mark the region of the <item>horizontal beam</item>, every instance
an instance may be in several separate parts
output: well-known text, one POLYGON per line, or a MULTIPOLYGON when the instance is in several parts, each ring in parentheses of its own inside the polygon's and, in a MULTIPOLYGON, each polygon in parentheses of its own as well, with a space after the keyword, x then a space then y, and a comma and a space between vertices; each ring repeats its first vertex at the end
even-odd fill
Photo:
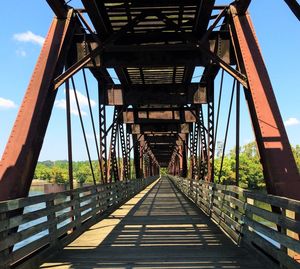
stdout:
POLYGON ((174 111, 169 110, 153 111, 142 111, 137 109, 133 110, 133 109, 128 110, 124 112, 123 113, 123 122, 126 123, 138 123, 136 124, 142 123, 159 122, 161 123, 165 121, 172 122, 183 123, 187 122, 189 123, 196 122, 195 111, 194 112, 190 111, 178 111, 180 110, 174 111))
POLYGON ((159 124, 152 123, 150 124, 127 124, 128 127, 132 134, 143 134, 152 133, 152 132, 156 133, 158 132, 163 134, 170 133, 190 133, 190 127, 188 123, 180 124, 169 123, 159 124))
MULTIPOLYGON (((106 45, 105 47, 99 56, 95 57, 94 61, 89 62, 85 67, 102 66, 109 68, 117 67, 121 68, 132 67, 160 66, 181 65, 187 65, 206 66, 209 62, 212 55, 207 55, 207 51, 212 52, 216 51, 217 52, 216 56, 221 59, 225 63, 230 64, 234 64, 230 53, 231 49, 230 37, 227 35, 219 35, 208 41, 208 44, 202 45, 200 49, 199 44, 192 41, 188 43, 163 45, 159 44, 139 45, 132 44, 128 45, 106 45), (203 47, 207 48, 203 54, 203 47), (218 49, 214 47, 218 45, 218 49)), ((72 55, 74 57, 73 61, 76 62, 88 54, 90 49, 92 50, 98 47, 98 43, 89 39, 83 39, 83 36, 77 35, 74 52, 72 55)))
MULTIPOLYGON (((133 7, 159 7, 163 6, 165 7, 169 6, 174 7, 182 6, 199 5, 199 0, 183 0, 185 1, 179 0, 150 0, 152 1, 146 0, 131 0, 130 2, 130 6, 133 7)), ((120 4, 122 1, 118 0, 111 0, 108 2, 113 3, 118 3, 119 5, 117 6, 121 9, 125 9, 123 8, 126 7, 126 4, 120 4)), ((123 1, 123 2, 127 2, 125 1, 123 1)))
POLYGON ((176 142, 177 138, 176 136, 146 136, 145 139, 149 144, 150 146, 153 143, 172 143, 176 142))
POLYGON ((106 90, 102 89, 100 92, 100 100, 101 104, 112 105, 138 105, 161 104, 181 105, 190 104, 207 104, 206 93, 206 87, 201 86, 197 83, 193 83, 189 85, 177 84, 172 84, 132 85, 123 89, 121 86, 114 86, 106 90))

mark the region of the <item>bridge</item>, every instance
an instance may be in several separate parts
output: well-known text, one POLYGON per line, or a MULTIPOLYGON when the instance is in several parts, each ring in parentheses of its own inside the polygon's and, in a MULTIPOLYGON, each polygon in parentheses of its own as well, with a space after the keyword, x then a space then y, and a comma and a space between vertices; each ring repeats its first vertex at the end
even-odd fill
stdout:
MULTIPOLYGON (((81 0, 82 7, 75 8, 63 0, 46 0, 55 15, 44 43, 0 163, 0 268, 245 268, 300 268, 300 180, 299 173, 248 10, 251 0, 238 0, 220 5, 210 0, 138 0, 124 1, 116 0, 81 0), (33 196, 28 195, 57 93, 65 88, 69 189, 62 192, 33 196), (241 88, 244 91, 262 167, 267 192, 259 192, 239 187, 240 156, 241 88), (93 185, 74 188, 73 150, 75 146, 70 98, 75 98, 77 111, 93 180, 93 185), (232 185, 222 184, 220 180, 233 105, 235 105, 235 180, 232 185), (218 128, 221 120, 220 107, 225 81, 230 81, 228 113, 219 175, 215 166, 218 128), (94 165, 86 130, 86 120, 80 106, 77 84, 83 85, 86 92, 98 166, 94 165), (90 95, 91 91, 98 94, 98 117, 93 114, 90 95), (194 82, 196 70, 202 70, 198 81, 194 82)), ((300 8, 296 0, 285 0, 293 12, 300 20, 300 8)))

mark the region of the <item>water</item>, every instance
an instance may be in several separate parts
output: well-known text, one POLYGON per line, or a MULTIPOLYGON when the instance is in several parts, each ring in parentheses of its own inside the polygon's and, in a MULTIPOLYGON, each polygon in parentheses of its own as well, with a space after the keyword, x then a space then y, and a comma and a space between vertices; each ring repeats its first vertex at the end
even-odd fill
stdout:
MULTIPOLYGON (((13 249, 15 251, 31 243, 48 235, 50 230, 46 229, 34 235, 30 237, 29 237, 22 241, 16 244, 15 245, 13 249)), ((42 217, 21 225, 19 226, 18 231, 19 232, 28 229, 33 226, 43 223, 47 222, 47 216, 42 217)), ((27 212, 32 212, 46 208, 46 203, 41 203, 30 206, 28 206, 24 208, 24 214, 29 213, 27 212)), ((44 194, 44 190, 43 186, 35 186, 30 189, 29 196, 33 196, 40 195, 44 194)), ((58 229, 66 225, 72 221, 70 219, 66 219, 66 220, 62 222, 57 225, 57 229, 58 229)), ((60 211, 56 213, 56 217, 66 212, 70 211, 70 207, 60 211)), ((63 202, 67 201, 67 199, 64 201, 60 201, 58 202, 63 202)))

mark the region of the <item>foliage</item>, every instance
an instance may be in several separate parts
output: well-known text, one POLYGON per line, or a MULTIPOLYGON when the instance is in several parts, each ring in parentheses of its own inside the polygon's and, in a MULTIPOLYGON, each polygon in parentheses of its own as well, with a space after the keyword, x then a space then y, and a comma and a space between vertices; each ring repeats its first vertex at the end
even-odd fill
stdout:
POLYGON ((295 147, 292 147, 293 152, 295 159, 299 172, 300 174, 300 145, 296 145, 295 147))
POLYGON ((51 170, 51 182, 56 183, 64 183, 68 181, 68 175, 66 170, 65 169, 58 166, 53 166, 51 170))
MULTIPOLYGON (((250 189, 256 189, 265 187, 262 166, 260 162, 260 159, 256 144, 255 142, 251 142, 241 147, 240 152, 239 186, 250 189)), ((235 149, 233 149, 224 157, 222 170, 219 176, 220 171, 221 161, 221 155, 215 161, 215 174, 218 182, 218 178, 221 184, 234 184, 236 175, 235 162, 235 149)), ((296 145, 296 147, 292 147, 297 166, 300 172, 300 145, 296 145)))
MULTIPOLYGON (((240 150, 240 173, 239 186, 252 189, 262 188, 265 186, 260 159, 255 142, 244 145, 240 150)), ((35 171, 34 178, 57 183, 68 183, 69 179, 68 172, 68 163, 65 159, 60 161, 49 161, 39 162, 35 171)), ((235 168, 235 149, 232 149, 224 158, 222 170, 219 177, 219 173, 221 164, 221 154, 218 155, 215 161, 215 170, 216 182, 220 177, 220 182, 224 184, 235 184, 235 179, 236 175, 235 168)), ((73 162, 74 181, 75 179, 78 184, 89 183, 93 183, 93 177, 91 172, 90 165, 88 161, 73 162)), ((300 171, 300 145, 297 145, 292 148, 299 171, 300 171)), ((96 181, 96 182, 100 182, 100 170, 98 161, 93 161, 92 164, 96 181)), ((134 178, 134 165, 133 160, 130 160, 131 166, 131 177, 134 178)), ((161 168, 161 175, 167 175, 167 168, 161 168)), ((223 151, 221 143, 219 146, 219 152, 223 151)), ((118 163, 122 163, 121 158, 118 163)))
POLYGON ((160 169, 160 173, 162 176, 166 176, 168 173, 168 172, 167 168, 162 168, 160 169))
MULTIPOLYGON (((262 168, 257 148, 255 142, 250 143, 245 145, 240 149, 239 186, 244 188, 255 189, 264 187, 265 185, 263 177, 262 168)), ((235 149, 232 149, 228 155, 224 156, 223 164, 221 174, 219 175, 220 171, 221 161, 221 156, 215 160, 215 174, 218 180, 220 178, 220 183, 225 184, 234 184, 236 176, 235 157, 235 149)))

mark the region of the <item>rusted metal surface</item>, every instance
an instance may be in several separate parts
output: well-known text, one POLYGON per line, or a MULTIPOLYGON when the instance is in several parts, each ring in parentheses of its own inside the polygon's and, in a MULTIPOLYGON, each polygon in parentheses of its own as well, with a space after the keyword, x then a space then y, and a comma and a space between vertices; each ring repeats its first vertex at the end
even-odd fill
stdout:
POLYGON ((232 17, 234 30, 235 42, 240 53, 240 61, 244 70, 248 77, 249 89, 245 91, 251 116, 264 173, 268 191, 270 193, 295 199, 300 199, 300 179, 298 171, 279 110, 269 77, 264 63, 254 30, 249 14, 242 15, 238 15, 234 6, 231 6, 232 17))
MULTIPOLYGON (((220 69, 224 70, 244 87, 248 102, 269 191, 278 195, 288 194, 292 197, 299 198, 295 191, 299 186, 299 177, 267 73, 259 49, 247 10, 251 0, 237 0, 228 5, 214 6, 215 1, 179 0, 170 1, 146 0, 126 2, 112 0, 96 1, 81 0, 85 9, 74 10, 76 26, 70 26, 75 33, 70 43, 66 29, 72 23, 63 20, 68 10, 73 10, 62 0, 46 0, 59 19, 55 19, 37 65, 0 167, 0 186, 16 185, 17 179, 23 184, 3 191, 3 197, 11 197, 12 189, 16 193, 15 197, 26 195, 49 119, 57 88, 84 68, 88 68, 97 80, 98 84, 99 124, 99 145, 92 115, 92 110, 89 104, 92 125, 102 182, 127 180, 131 178, 130 153, 133 148, 135 177, 151 176, 159 173, 160 167, 168 167, 170 173, 187 177, 189 168, 190 176, 195 179, 214 180, 214 156, 218 125, 214 121, 214 108, 215 80, 220 69), (106 126, 107 122, 111 123, 106 112, 106 106, 114 106, 115 110, 111 126, 106 126), (197 67, 205 68, 197 83, 193 82, 195 78, 193 74, 197 67), (63 56, 68 53, 68 63, 63 74, 63 56), (107 67, 114 68, 116 75, 116 79, 108 72, 107 67), (88 16, 93 25, 88 26, 88 16), (130 145, 130 136, 134 144, 130 145), (204 106, 207 114, 203 113, 204 106), (70 44, 69 51, 66 44, 70 44)), ((239 118, 236 124, 236 144, 239 145, 239 118)), ((71 143, 70 134, 70 117, 67 122, 69 137, 69 152, 71 143)), ((84 75, 85 86, 87 90, 87 81, 84 75)), ((236 166, 237 172, 239 164, 237 159, 236 166)), ((80 117, 82 127, 84 118, 80 117)), ((88 144, 85 136, 86 149, 88 144)))
POLYGON ((237 11, 239 15, 244 15, 248 8, 251 2, 251 0, 235 0, 235 3, 237 11))
POLYGON ((48 4, 51 8, 59 20, 60 19, 65 19, 67 16, 68 11, 68 7, 65 1, 66 0, 46 0, 48 4))
POLYGON ((53 84, 53 78, 61 73, 64 65, 66 53, 70 43, 70 38, 74 29, 73 20, 71 19, 73 15, 72 10, 68 15, 68 19, 64 20, 59 20, 55 18, 52 23, 50 29, 46 38, 36 65, 12 131, 0 163, 0 200, 7 200, 26 196, 29 190, 40 151, 56 95, 56 92, 51 91, 53 84))

